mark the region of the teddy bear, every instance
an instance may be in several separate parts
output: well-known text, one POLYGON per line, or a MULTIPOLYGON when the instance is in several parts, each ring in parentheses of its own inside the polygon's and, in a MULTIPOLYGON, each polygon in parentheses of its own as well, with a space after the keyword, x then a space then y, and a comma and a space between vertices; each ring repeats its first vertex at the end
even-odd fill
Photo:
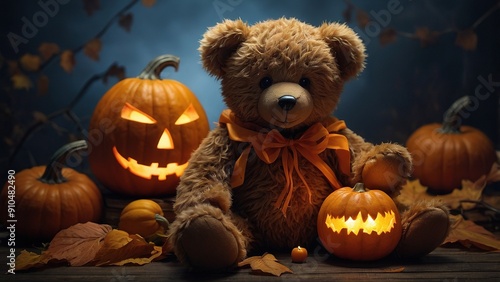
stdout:
MULTIPOLYGON (((176 218, 169 228, 168 238, 178 259, 192 268, 203 270, 219 270, 231 268, 250 254, 283 250, 290 251, 295 245, 308 246, 317 243, 317 216, 324 199, 336 189, 363 181, 368 188, 383 190, 394 198, 411 173, 412 159, 406 148, 395 143, 383 143, 376 145, 366 141, 347 127, 345 122, 334 117, 333 113, 338 103, 345 82, 359 74, 365 67, 365 47, 355 32, 343 23, 325 23, 317 27, 293 18, 278 18, 249 25, 241 20, 225 20, 208 29, 200 41, 201 62, 206 71, 220 81, 222 96, 227 109, 222 112, 218 122, 191 157, 178 185, 174 207, 176 218)), ((448 211, 437 203, 421 202, 408 207, 402 207, 403 236, 394 252, 401 257, 417 257, 425 255, 440 245, 446 237, 449 227, 448 211)))

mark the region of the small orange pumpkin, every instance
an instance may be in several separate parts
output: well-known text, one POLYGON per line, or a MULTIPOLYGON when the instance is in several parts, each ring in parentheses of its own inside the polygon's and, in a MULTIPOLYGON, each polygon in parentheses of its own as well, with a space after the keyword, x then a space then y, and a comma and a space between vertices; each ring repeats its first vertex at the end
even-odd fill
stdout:
POLYGON ((146 199, 139 199, 127 204, 121 213, 118 228, 131 234, 138 234, 145 238, 153 235, 160 231, 168 225, 168 221, 163 216, 164 214, 162 209, 159 204, 152 200, 146 199))
POLYGON ((364 184, 358 182, 353 188, 343 187, 333 192, 326 198, 321 207, 318 216, 317 227, 320 240, 325 249, 339 258, 367 261, 383 258, 392 252, 399 242, 402 232, 402 227, 399 212, 393 200, 384 192, 380 190, 369 190, 364 188, 364 184))
POLYGON ((170 79, 160 79, 160 73, 168 66, 172 66, 177 70, 180 58, 170 55, 163 55, 152 60, 138 77, 123 79, 106 92, 96 106, 90 122, 88 138, 92 146, 89 157, 89 162, 93 173, 104 186, 115 193, 136 197, 151 197, 175 194, 180 177, 187 165, 191 154, 199 145, 208 132, 209 128, 207 116, 201 104, 188 87, 177 81, 170 79))
POLYGON ((74 170, 61 165, 71 153, 88 149, 86 141, 82 140, 70 143, 60 148, 52 157, 47 166, 38 166, 15 173, 15 198, 11 198, 11 193, 14 182, 6 183, 0 197, 0 207, 3 223, 8 225, 8 219, 17 219, 15 226, 16 235, 22 238, 30 240, 49 240, 59 231, 78 223, 84 223, 89 221, 98 222, 101 216, 103 201, 100 191, 91 179, 85 175, 74 170), (14 218, 9 217, 8 208, 12 203, 14 218))
POLYGON ((455 102, 447 111, 442 124, 435 123, 422 126, 415 131, 408 139, 406 145, 414 160, 414 167, 413 176, 419 179, 421 184, 428 187, 433 191, 439 194, 444 194, 452 192, 456 188, 461 188, 461 180, 469 180, 474 181, 489 172, 493 164, 497 160, 495 150, 492 142, 486 135, 476 128, 469 126, 461 125, 461 119, 459 115, 470 102, 470 98, 465 96, 455 102))

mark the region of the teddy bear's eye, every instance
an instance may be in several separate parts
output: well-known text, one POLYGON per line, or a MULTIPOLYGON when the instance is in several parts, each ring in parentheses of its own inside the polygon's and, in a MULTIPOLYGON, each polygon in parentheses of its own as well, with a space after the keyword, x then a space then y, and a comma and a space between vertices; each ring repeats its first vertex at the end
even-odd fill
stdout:
POLYGON ((306 89, 309 88, 311 82, 309 82, 311 81, 307 78, 304 77, 299 80, 299 85, 306 89))
POLYGON ((271 86, 273 82, 271 77, 267 77, 267 76, 263 78, 262 78, 259 85, 262 90, 263 90, 271 86))

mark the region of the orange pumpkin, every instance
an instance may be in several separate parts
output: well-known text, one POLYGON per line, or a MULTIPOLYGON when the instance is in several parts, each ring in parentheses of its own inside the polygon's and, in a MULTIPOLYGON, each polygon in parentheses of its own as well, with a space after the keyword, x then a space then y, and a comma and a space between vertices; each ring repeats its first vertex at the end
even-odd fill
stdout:
POLYGON ((34 240, 49 240, 58 232, 75 224, 91 221, 96 222, 100 220, 103 203, 101 193, 92 180, 85 175, 66 167, 62 167, 63 162, 71 153, 87 149, 87 143, 83 140, 67 144, 57 151, 46 166, 39 166, 23 170, 13 176, 15 183, 7 181, 0 196, 0 208, 2 216, 2 222, 8 226, 9 220, 16 219, 15 226, 16 235, 23 239, 34 240), (9 217, 9 206, 12 206, 14 218, 9 217), (8 191, 15 191, 14 195, 8 191))
POLYGON ((165 55, 152 60, 138 77, 125 79, 114 85, 101 99, 95 108, 91 119, 88 139, 92 146, 89 161, 92 171, 96 177, 107 189, 120 194, 138 197, 148 197, 174 194, 180 177, 187 165, 189 157, 208 133, 209 127, 206 113, 195 95, 182 83, 169 79, 160 79, 159 74, 169 65, 178 68, 179 58, 169 55, 165 55))
POLYGON ((365 189, 363 183, 357 183, 353 188, 345 187, 336 190, 327 197, 320 208, 317 225, 318 235, 322 244, 326 250, 340 258, 365 261, 383 258, 392 252, 398 244, 401 237, 402 227, 399 213, 393 200, 384 192, 380 190, 371 190, 365 189))
POLYGON ((474 181, 483 175, 487 174, 496 160, 496 153, 492 142, 486 135, 476 128, 469 126, 461 125, 461 119, 459 115, 470 102, 470 98, 467 96, 456 101, 446 112, 444 120, 442 124, 435 123, 425 125, 417 129, 409 138, 406 145, 414 160, 414 167, 413 176, 419 179, 422 185, 429 187, 429 189, 439 194, 444 194, 452 192, 456 188, 461 188, 461 180, 469 180, 474 181))
POLYGON ((159 204, 152 200, 146 199, 139 199, 128 204, 122 211, 120 216, 118 228, 131 234, 138 234, 145 238, 153 235, 160 231, 168 225, 168 221, 163 216, 164 214, 162 209, 159 204))

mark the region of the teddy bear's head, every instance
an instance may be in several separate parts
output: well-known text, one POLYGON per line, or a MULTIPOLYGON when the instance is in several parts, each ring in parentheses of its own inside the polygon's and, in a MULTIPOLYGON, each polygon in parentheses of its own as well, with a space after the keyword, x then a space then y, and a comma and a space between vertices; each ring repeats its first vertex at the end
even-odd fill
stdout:
POLYGON ((319 27, 312 26, 295 19, 282 18, 261 22, 251 26, 240 20, 227 20, 209 29, 202 38, 200 48, 202 64, 208 72, 221 80, 223 98, 228 107, 244 122, 251 122, 267 128, 275 128, 292 131, 320 121, 331 114, 337 104, 345 81, 359 73, 364 67, 365 47, 354 31, 345 25, 336 23, 324 24, 319 27))

